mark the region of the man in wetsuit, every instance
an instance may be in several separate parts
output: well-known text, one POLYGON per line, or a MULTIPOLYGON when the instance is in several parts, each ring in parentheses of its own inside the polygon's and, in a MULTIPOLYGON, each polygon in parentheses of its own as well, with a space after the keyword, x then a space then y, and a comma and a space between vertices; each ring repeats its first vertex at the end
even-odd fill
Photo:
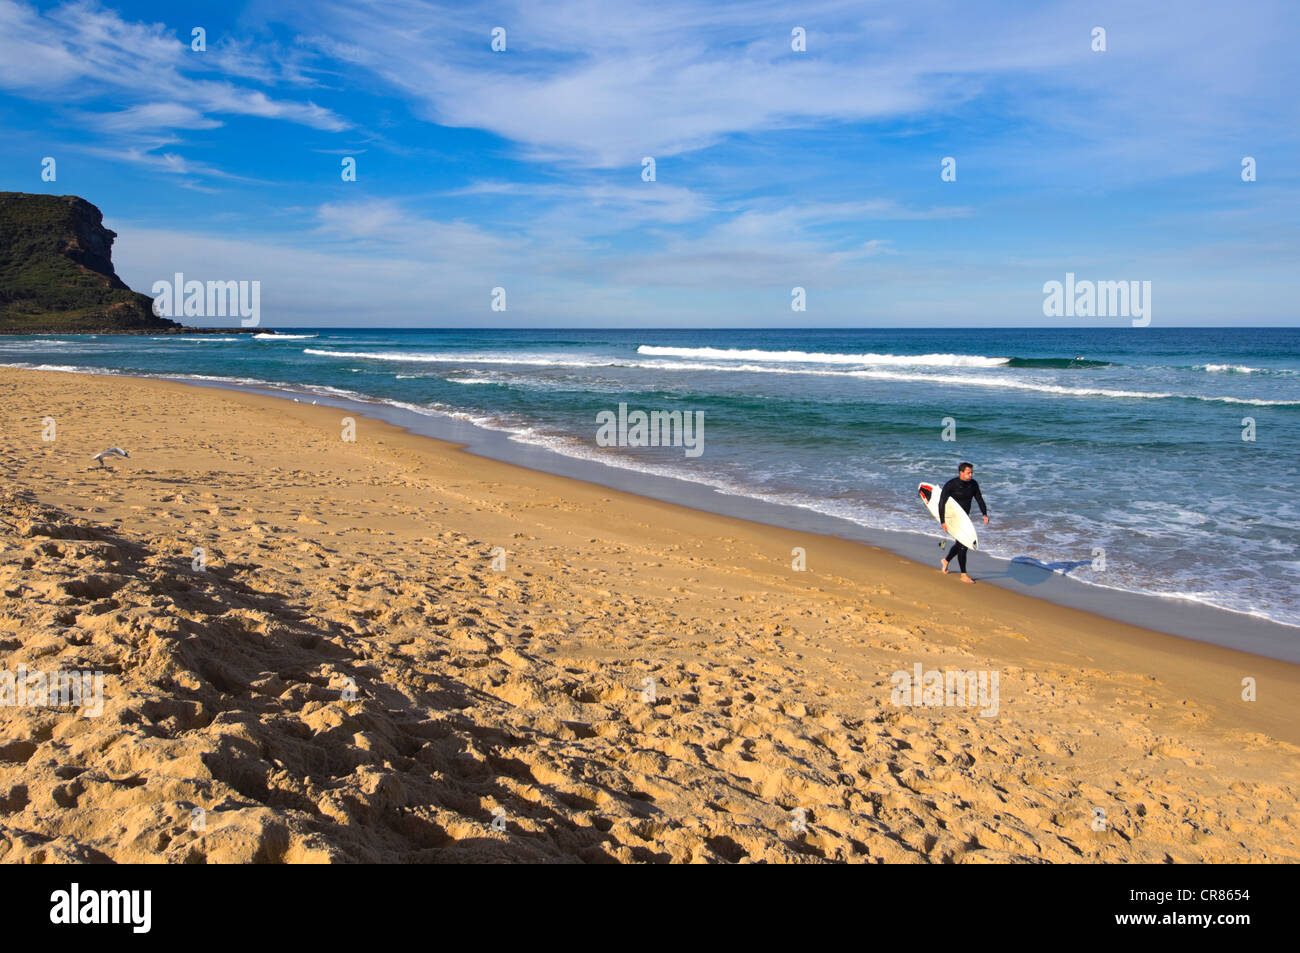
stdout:
MULTIPOLYGON (((947 501, 951 497, 969 515, 972 499, 979 504, 985 526, 989 523, 986 505, 981 493, 978 482, 973 479, 973 465, 968 462, 960 462, 958 477, 949 480, 942 488, 938 505, 942 528, 947 533, 946 522, 942 522, 947 501)), ((951 560, 956 556, 961 570, 961 582, 968 583, 974 582, 967 574, 967 558, 968 548, 960 542, 955 542, 941 564, 941 571, 946 574, 951 560)))

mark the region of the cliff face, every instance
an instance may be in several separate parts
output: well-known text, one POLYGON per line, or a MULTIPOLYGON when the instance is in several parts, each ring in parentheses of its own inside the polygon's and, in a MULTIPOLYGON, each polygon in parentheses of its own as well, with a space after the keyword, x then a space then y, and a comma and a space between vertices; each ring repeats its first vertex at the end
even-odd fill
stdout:
POLYGON ((153 315, 151 298, 131 290, 114 272, 110 253, 116 233, 103 227, 101 210, 80 197, 0 192, 0 332, 72 332, 157 331, 180 330, 181 324, 153 315))

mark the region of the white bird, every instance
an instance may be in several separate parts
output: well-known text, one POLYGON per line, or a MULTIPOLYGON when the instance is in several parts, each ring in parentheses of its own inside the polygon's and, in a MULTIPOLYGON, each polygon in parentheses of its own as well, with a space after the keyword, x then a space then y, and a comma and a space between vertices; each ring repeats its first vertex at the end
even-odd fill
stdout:
POLYGON ((91 458, 96 460, 101 468, 105 468, 104 457, 119 456, 125 458, 129 458, 129 453, 117 447, 113 447, 100 452, 91 458))

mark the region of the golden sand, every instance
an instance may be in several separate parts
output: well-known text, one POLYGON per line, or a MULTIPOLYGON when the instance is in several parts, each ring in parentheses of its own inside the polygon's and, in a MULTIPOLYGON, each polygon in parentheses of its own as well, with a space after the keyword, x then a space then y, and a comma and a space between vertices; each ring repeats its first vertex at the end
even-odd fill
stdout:
POLYGON ((982 585, 973 586, 871 547, 716 516, 510 466, 358 416, 355 442, 344 442, 341 410, 157 381, 0 369, 0 670, 103 672, 102 712, 35 705, 0 707, 0 859, 11 862, 483 861, 1272 862, 1300 860, 1300 667, 1166 636, 982 585), (998 674, 997 714, 968 706, 910 707, 894 704, 892 673, 924 669, 998 674), (89 455, 115 444, 132 454, 93 471, 89 455), (1242 700, 1242 679, 1256 679, 1258 700, 1242 700), (806 549, 807 571, 792 569, 793 548, 806 549))

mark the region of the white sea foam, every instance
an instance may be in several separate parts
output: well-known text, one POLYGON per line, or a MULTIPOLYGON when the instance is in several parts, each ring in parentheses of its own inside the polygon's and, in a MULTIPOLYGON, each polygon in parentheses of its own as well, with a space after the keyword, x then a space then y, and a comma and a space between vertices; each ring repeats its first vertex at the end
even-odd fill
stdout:
POLYGON ((1248 374, 1274 376, 1294 376, 1297 372, 1291 369, 1279 368, 1261 368, 1235 364, 1205 364, 1203 365, 1196 365, 1191 369, 1208 373, 1223 374, 1248 374))
POLYGON ((1255 373, 1260 369, 1242 365, 1220 364, 1207 364, 1205 365, 1198 365, 1195 369, 1213 373, 1240 373, 1244 374, 1255 373))
POLYGON ((1072 387, 1025 380, 1021 378, 1007 377, 992 378, 936 374, 912 375, 882 371, 864 371, 845 372, 850 376, 880 380, 907 382, 922 381, 958 385, 1013 389, 1075 397, 1102 397, 1120 399, 1179 399, 1266 406, 1300 406, 1300 401, 1274 400, 1225 396, 1139 391, 1092 387, 1072 387))
POLYGON ((277 333, 265 332, 252 335, 254 340, 299 340, 316 338, 318 334, 299 334, 277 333))
POLYGON ((112 375, 119 376, 122 372, 107 368, 88 366, 80 366, 49 364, 33 364, 26 362, 1 363, 0 366, 21 369, 30 369, 44 371, 112 375))
POLYGON ((612 366, 613 362, 606 360, 575 360, 571 358, 552 358, 537 356, 508 357, 492 355, 445 354, 437 353, 397 351, 382 351, 362 352, 309 348, 302 350, 306 354, 335 358, 367 359, 387 361, 418 363, 489 364, 541 366, 584 367, 612 366))
POLYGON ((355 352, 305 348, 303 353, 335 358, 366 358, 399 362, 465 364, 488 364, 579 368, 620 367, 670 371, 701 371, 842 377, 910 383, 943 384, 1021 390, 1070 397, 1128 399, 1182 399, 1259 406, 1300 406, 1300 401, 1276 400, 1093 387, 1065 386, 1027 379, 1021 376, 995 375, 962 375, 924 372, 916 373, 875 369, 835 370, 806 367, 776 367, 757 364, 715 364, 675 361, 645 361, 575 360, 562 358, 524 357, 506 357, 491 355, 433 354, 418 352, 355 352))
POLYGON ((170 380, 192 380, 219 383, 228 383, 246 386, 252 386, 282 388, 286 386, 275 382, 254 378, 196 374, 142 374, 132 376, 146 377, 170 380))
POLYGON ((0 367, 83 374, 132 377, 165 380, 184 380, 285 389, 289 389, 290 385, 278 382, 254 378, 234 376, 134 371, 93 366, 81 366, 50 364, 34 364, 23 362, 0 363, 0 367))
MULTIPOLYGON (((881 370, 856 370, 846 371, 764 367, 760 365, 701 365, 672 362, 636 362, 628 364, 588 361, 580 362, 510 358, 418 355, 413 357, 407 352, 341 352, 306 348, 304 353, 343 358, 375 358, 383 360, 450 363, 470 363, 570 367, 621 366, 660 370, 685 370, 844 377, 905 383, 922 383, 1018 390, 1068 397, 1122 399, 1180 399, 1253 406, 1300 406, 1300 400, 1277 400, 1219 395, 1207 395, 1059 385, 1025 379, 1021 377, 922 373, 915 374, 881 370)), ((8 366, 71 371, 84 369, 61 365, 12 364, 8 366)), ((454 383, 490 383, 487 379, 462 378, 449 380, 454 383)), ((105 368, 86 368, 87 373, 123 373, 105 368)), ((180 375, 139 374, 138 376, 184 376, 180 375)), ((397 375, 401 377, 414 377, 419 375, 397 375)))
POLYGON ((796 351, 771 351, 755 349, 723 349, 708 347, 697 348, 642 345, 637 348, 639 354, 650 356, 736 360, 783 363, 807 363, 845 365, 939 366, 962 367, 994 367, 1007 364, 1011 358, 941 353, 917 355, 903 355, 868 353, 862 354, 846 354, 796 351))

